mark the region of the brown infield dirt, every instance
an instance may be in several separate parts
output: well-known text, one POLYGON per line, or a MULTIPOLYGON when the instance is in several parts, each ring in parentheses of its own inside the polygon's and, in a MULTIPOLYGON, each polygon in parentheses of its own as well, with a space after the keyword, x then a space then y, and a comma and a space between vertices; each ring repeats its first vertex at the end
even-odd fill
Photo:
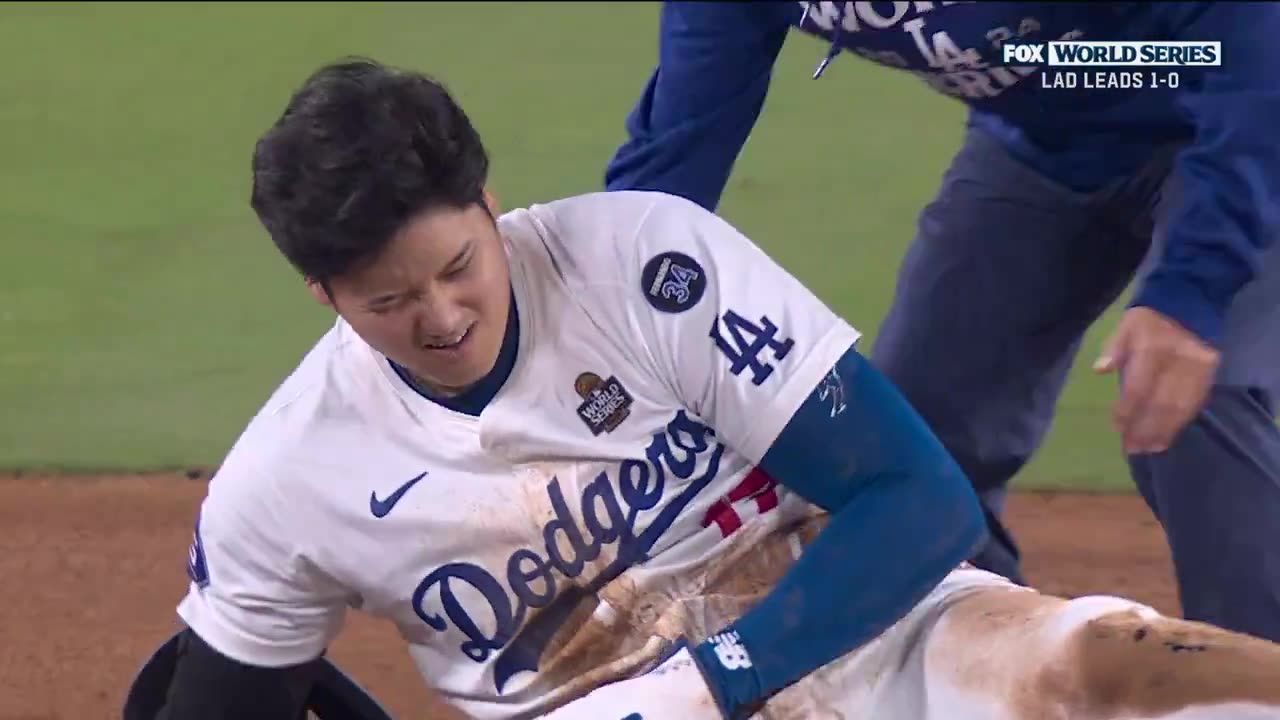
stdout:
MULTIPOLYGON (((125 691, 143 660, 178 628, 174 608, 186 588, 185 565, 193 520, 207 483, 177 475, 56 478, 0 476, 0 720, 68 720, 118 718, 125 691)), ((1012 497, 1007 518, 1022 546, 1029 580, 1046 592, 1070 596, 1097 593, 1122 595, 1150 604, 1171 615, 1179 612, 1162 531, 1138 496, 1023 494, 1012 497)), ((355 613, 330 653, 337 663, 366 687, 396 718, 434 720, 449 717, 422 687, 399 637, 392 630, 355 613)))

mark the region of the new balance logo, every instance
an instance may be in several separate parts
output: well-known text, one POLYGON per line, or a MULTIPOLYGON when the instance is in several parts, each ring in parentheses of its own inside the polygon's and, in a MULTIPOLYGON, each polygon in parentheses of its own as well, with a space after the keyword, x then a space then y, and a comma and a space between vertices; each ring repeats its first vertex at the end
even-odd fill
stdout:
POLYGON ((748 653, 741 643, 738 633, 733 631, 729 631, 711 637, 709 640, 718 659, 723 667, 729 670, 735 670, 751 668, 752 663, 748 653))

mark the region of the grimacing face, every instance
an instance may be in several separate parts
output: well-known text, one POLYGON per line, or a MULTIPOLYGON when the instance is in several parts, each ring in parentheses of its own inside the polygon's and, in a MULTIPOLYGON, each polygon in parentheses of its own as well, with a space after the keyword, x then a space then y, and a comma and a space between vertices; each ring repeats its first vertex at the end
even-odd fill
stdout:
POLYGON ((321 303, 332 307, 371 347, 410 371, 429 391, 444 396, 457 395, 484 377, 494 367, 503 342, 510 306, 509 265, 503 242, 494 220, 498 215, 492 195, 485 193, 486 208, 475 204, 465 209, 436 208, 417 216, 398 232, 374 261, 327 283, 332 297, 317 283, 310 283, 311 294, 321 303))

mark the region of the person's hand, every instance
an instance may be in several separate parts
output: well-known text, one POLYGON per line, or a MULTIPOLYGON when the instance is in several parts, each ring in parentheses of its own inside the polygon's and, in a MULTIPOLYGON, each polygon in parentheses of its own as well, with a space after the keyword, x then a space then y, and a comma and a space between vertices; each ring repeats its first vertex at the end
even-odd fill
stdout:
POLYGON ((1094 366, 1095 371, 1104 374, 1118 371, 1122 375, 1120 396, 1113 409, 1113 425, 1121 435, 1124 451, 1131 454, 1163 452, 1202 407, 1213 383, 1220 360, 1219 352, 1175 321, 1150 308, 1135 307, 1127 310, 1094 366))

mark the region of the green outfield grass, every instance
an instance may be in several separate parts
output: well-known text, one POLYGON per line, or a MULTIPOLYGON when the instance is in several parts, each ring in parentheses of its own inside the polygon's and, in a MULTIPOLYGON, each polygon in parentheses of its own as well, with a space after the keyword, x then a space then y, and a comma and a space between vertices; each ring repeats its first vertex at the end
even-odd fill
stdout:
MULTIPOLYGON (((0 86, 0 394, 0 467, 67 470, 164 468, 216 464, 260 402, 332 320, 314 304, 256 224, 246 203, 252 140, 274 119, 289 92, 313 66, 345 54, 364 54, 430 71, 445 79, 471 113, 494 155, 494 187, 508 207, 598 188, 603 166, 621 137, 622 123, 655 55, 656 4, 461 4, 153 5, 0 4, 0 43, 6 60, 0 86)), ((914 82, 846 56, 817 83, 807 78, 824 47, 798 35, 791 39, 779 68, 770 106, 740 163, 722 211, 873 338, 916 212, 929 197, 961 133, 962 109, 914 82)), ((1113 382, 1089 377, 1085 361, 1076 372, 1047 447, 1018 481, 1026 485, 1129 489, 1115 438, 1104 426, 1113 382)), ((1089 361, 1112 317, 1088 339, 1089 361)))

